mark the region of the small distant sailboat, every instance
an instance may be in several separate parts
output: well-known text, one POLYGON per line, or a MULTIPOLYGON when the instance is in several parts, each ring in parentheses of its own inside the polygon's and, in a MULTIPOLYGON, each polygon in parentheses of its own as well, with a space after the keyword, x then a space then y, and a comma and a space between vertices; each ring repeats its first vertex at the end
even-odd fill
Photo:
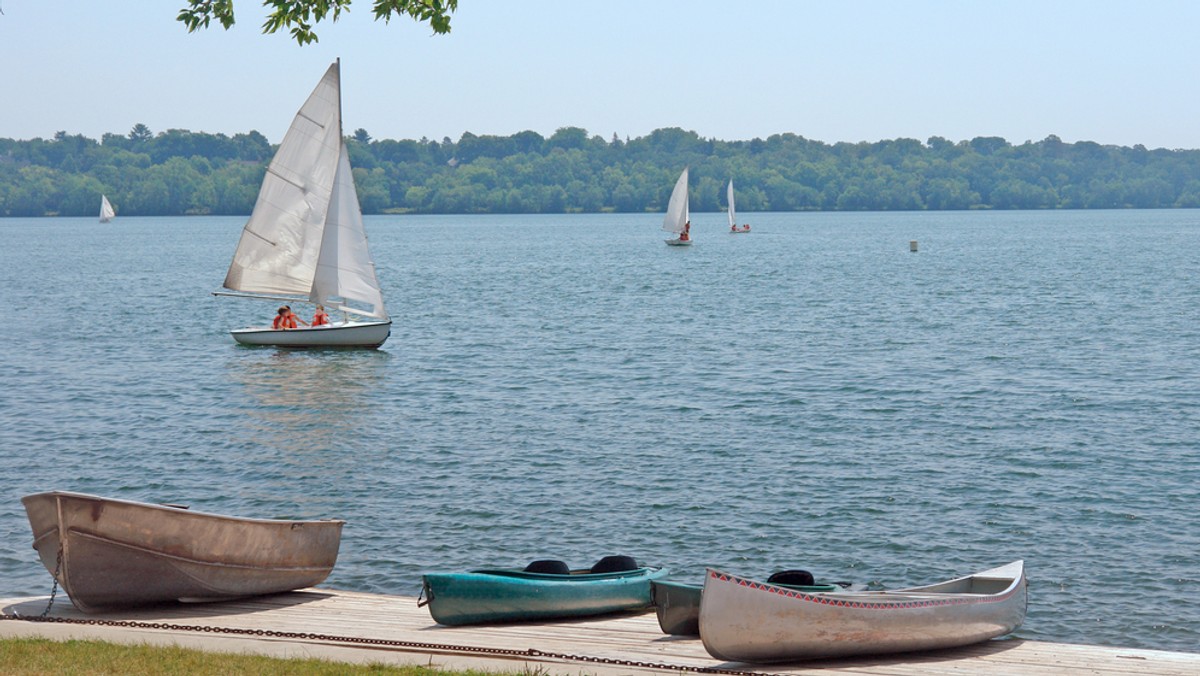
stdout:
POLYGON ((677 234, 677 238, 664 240, 668 246, 691 246, 688 187, 688 168, 685 167, 672 192, 662 227, 665 231, 677 234))
POLYGON ((731 178, 728 184, 727 192, 728 210, 728 217, 731 234, 749 232, 750 228, 748 224, 739 229, 736 223, 736 215, 733 183, 731 178))
POLYGON ((291 329, 255 327, 230 331, 234 339, 241 344, 298 347, 379 347, 389 336, 392 323, 384 307, 382 293, 369 250, 342 129, 340 86, 340 61, 333 64, 298 112, 268 168, 254 209, 244 229, 223 286, 232 292, 214 292, 219 295, 316 304, 344 313, 345 319, 324 325, 291 329))
POLYGON ((100 206, 99 221, 101 223, 106 223, 112 220, 115 216, 115 211, 105 195, 102 195, 101 208, 100 206))

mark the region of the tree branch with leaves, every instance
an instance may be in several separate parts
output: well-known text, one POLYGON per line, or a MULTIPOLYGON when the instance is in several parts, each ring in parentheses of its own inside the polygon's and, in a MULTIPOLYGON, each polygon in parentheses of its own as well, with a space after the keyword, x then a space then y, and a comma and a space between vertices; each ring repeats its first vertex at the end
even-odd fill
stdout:
MULTIPOLYGON (((319 41, 313 26, 327 19, 336 23, 343 11, 349 12, 352 0, 264 0, 262 4, 269 10, 262 27, 264 34, 272 34, 286 28, 300 46, 319 41)), ((450 16, 457 8, 458 0, 374 0, 373 9, 375 20, 384 20, 387 24, 393 16, 407 16, 420 23, 428 23, 436 35, 450 33, 450 16)), ((235 24, 233 0, 187 0, 188 6, 181 10, 176 19, 184 24, 189 32, 207 29, 214 20, 227 30, 235 24)))

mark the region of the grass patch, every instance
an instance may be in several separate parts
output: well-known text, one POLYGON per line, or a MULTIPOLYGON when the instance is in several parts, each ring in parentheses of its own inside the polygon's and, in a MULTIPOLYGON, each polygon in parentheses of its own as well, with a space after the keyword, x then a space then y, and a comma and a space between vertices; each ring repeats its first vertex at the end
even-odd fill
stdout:
POLYGON ((445 676, 452 674, 463 676, 497 676, 500 672, 472 671, 446 671, 416 666, 396 666, 380 664, 354 664, 315 659, 286 659, 246 654, 214 653, 185 648, 144 645, 126 645, 97 641, 58 641, 36 638, 0 639, 0 673, 7 675, 110 675, 133 676, 171 674, 192 675, 273 675, 330 676, 372 674, 407 676, 445 676))

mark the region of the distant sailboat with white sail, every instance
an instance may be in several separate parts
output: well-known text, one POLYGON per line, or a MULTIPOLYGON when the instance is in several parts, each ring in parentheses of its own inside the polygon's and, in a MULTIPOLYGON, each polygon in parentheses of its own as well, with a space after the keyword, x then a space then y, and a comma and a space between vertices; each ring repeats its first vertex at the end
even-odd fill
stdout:
POLYGON ((665 240, 666 244, 674 246, 691 246, 688 186, 688 168, 685 167, 672 192, 662 226, 663 230, 676 234, 677 238, 665 240))
POLYGON ((733 181, 731 179, 728 184, 727 192, 728 212, 728 219, 730 227, 730 233, 744 233, 750 231, 750 226, 746 223, 742 228, 738 228, 736 221, 736 216, 733 181))
POLYGON ((254 327, 230 331, 234 339, 241 344, 301 347, 378 347, 389 337, 391 325, 369 250, 342 129, 339 62, 334 62, 297 114, 267 170, 254 210, 244 228, 223 286, 230 291, 214 295, 248 297, 284 302, 309 302, 343 314, 344 320, 318 326, 295 328, 254 327))
POLYGON ((101 205, 99 215, 99 223, 109 223, 115 216, 115 212, 111 204, 105 195, 102 195, 101 205))

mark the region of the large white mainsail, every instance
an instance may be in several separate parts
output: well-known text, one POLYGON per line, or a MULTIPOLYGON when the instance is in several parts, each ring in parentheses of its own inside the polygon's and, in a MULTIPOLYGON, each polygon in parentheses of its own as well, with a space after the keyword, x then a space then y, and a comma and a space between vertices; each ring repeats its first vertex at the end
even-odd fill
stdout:
POLYGON ((663 230, 677 234, 682 233, 689 218, 688 181, 688 168, 685 167, 672 192, 662 227, 663 230))
POLYGON ((730 179, 727 190, 728 214, 729 223, 732 230, 736 225, 736 219, 733 182, 730 179))
POLYGON ((298 112, 268 168, 251 217, 245 225, 223 286, 235 292, 271 297, 300 297, 324 304, 335 298, 367 304, 370 310, 338 303, 337 308, 371 317, 387 319, 380 289, 369 253, 346 147, 342 139, 340 100, 340 63, 333 63, 298 112))
POLYGON ((115 211, 105 195, 102 195, 102 199, 99 216, 99 222, 106 223, 112 220, 115 216, 115 211))

